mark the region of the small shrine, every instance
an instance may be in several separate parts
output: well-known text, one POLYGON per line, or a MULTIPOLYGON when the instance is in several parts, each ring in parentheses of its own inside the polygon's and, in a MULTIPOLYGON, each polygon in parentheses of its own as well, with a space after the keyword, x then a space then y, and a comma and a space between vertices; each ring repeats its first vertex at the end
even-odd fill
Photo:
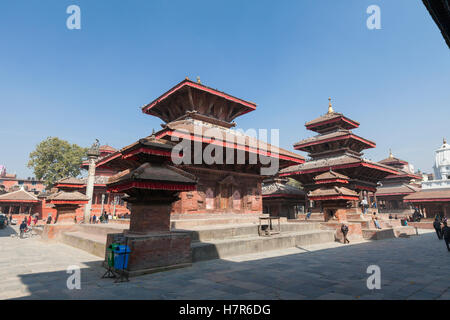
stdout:
POLYGON ((88 202, 88 197, 85 195, 77 191, 66 191, 62 190, 48 196, 46 202, 53 205, 56 210, 55 224, 74 224, 76 221, 76 210, 88 202))
POLYGON ((317 202, 323 212, 326 212, 325 221, 328 221, 333 218, 339 222, 347 222, 347 217, 348 201, 356 201, 360 199, 358 193, 348 188, 349 181, 349 177, 330 170, 330 171, 317 175, 314 179, 315 185, 318 187, 308 193, 308 198, 313 201, 317 202))
POLYGON ((171 152, 173 146, 170 142, 161 140, 152 135, 124 148, 103 164, 108 167, 123 170, 110 178, 107 184, 108 191, 115 193, 127 193, 126 200, 131 206, 130 228, 121 234, 108 234, 107 247, 113 243, 121 243, 127 245, 131 251, 128 265, 125 271, 130 276, 187 266, 192 263, 191 238, 189 233, 181 232, 172 232, 170 225, 170 214, 173 203, 179 199, 179 192, 195 191, 197 181, 194 176, 169 164, 171 152))

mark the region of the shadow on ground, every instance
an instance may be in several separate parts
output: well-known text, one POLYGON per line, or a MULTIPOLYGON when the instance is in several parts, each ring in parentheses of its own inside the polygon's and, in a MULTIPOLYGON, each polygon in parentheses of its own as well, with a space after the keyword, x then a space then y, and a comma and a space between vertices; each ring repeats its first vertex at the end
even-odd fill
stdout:
POLYGON ((81 290, 68 290, 67 281, 70 275, 64 270, 60 271, 18 275, 21 281, 27 288, 30 294, 19 299, 197 299, 201 300, 216 299, 450 299, 449 292, 450 253, 445 249, 445 245, 432 234, 426 234, 408 239, 391 239, 318 250, 272 257, 260 257, 252 255, 194 263, 191 267, 130 278, 130 282, 114 283, 114 279, 100 279, 104 271, 100 261, 82 263, 87 266, 81 269, 81 290), (378 265, 381 271, 381 289, 369 290, 367 286, 367 268, 371 265, 378 265))

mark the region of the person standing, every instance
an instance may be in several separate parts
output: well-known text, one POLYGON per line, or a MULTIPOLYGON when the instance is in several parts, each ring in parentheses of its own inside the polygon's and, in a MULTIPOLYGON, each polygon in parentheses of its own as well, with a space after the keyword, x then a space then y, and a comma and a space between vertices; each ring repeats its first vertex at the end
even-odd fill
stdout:
POLYGON ((447 222, 445 220, 443 223, 442 234, 447 248, 450 253, 450 245, 449 247, 450 241, 450 229, 447 225, 447 222))
POLYGON ((23 239, 24 234, 27 229, 27 223, 26 219, 23 219, 22 223, 21 223, 19 228, 20 230, 20 238, 23 239))
POLYGON ((96 224, 96 217, 95 213, 92 217, 92 223, 95 224, 96 224))
POLYGON ((368 206, 367 201, 364 197, 361 202, 362 210, 363 210, 363 214, 367 213, 366 212, 366 207, 368 206))
POLYGON ((433 221, 433 226, 436 232, 438 239, 441 240, 443 239, 442 234, 441 224, 440 220, 438 216, 436 216, 435 219, 434 223, 433 221))
POLYGON ((341 231, 343 235, 344 244, 349 243, 349 239, 348 241, 347 236, 349 230, 347 225, 346 224, 342 224, 341 229, 341 231))

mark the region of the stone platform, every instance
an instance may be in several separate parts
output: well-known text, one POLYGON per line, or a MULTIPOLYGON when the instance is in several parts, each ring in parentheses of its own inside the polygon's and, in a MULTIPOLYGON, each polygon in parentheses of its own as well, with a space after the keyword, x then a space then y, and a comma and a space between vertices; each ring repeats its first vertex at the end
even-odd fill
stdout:
MULTIPOLYGON (((193 219, 184 218, 172 220, 171 225, 184 228, 173 228, 172 232, 188 235, 192 250, 192 262, 261 252, 315 244, 321 244, 335 241, 334 231, 323 229, 319 223, 287 223, 286 219, 281 219, 281 234, 269 236, 258 236, 259 216, 229 217, 222 216, 214 219, 208 219, 204 217, 192 218, 193 219)), ((51 238, 72 246, 86 251, 104 259, 107 245, 107 238, 113 235, 121 234, 128 229, 128 225, 121 223, 109 223, 107 224, 83 225, 84 224, 61 227, 59 231, 54 231, 55 227, 48 227, 52 232, 51 238)))

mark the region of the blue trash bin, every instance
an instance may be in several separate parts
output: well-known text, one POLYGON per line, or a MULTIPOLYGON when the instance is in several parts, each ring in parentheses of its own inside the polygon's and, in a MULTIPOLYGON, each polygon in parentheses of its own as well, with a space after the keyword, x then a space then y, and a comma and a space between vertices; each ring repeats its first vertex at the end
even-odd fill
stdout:
POLYGON ((127 268, 129 255, 130 251, 129 247, 125 245, 118 245, 114 250, 114 268, 118 270, 123 270, 127 268))

